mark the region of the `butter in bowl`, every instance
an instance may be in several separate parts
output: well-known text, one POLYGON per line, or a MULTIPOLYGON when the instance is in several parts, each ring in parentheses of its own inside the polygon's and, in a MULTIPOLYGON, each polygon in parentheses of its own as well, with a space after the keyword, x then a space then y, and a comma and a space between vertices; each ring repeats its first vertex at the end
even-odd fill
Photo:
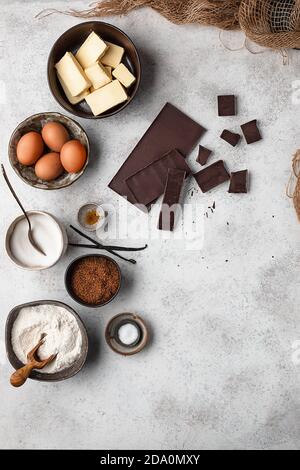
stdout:
POLYGON ((126 34, 114 26, 100 21, 91 21, 76 25, 64 33, 55 43, 50 53, 48 61, 48 81, 50 89, 57 101, 67 110, 78 116, 88 118, 97 118, 108 117, 125 108, 135 95, 140 82, 141 68, 139 57, 135 46, 126 34))

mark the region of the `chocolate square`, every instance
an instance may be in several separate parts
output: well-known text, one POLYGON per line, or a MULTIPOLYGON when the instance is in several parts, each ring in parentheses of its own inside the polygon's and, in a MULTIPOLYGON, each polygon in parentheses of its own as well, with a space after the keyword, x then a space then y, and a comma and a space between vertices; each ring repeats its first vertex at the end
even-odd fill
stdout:
POLYGON ((228 180, 229 180, 229 175, 225 167, 223 160, 220 160, 193 175, 197 182, 200 188, 204 193, 210 190, 220 184, 228 180))
POLYGON ((231 193, 247 193, 247 178, 248 170, 240 170, 242 171, 232 172, 230 176, 230 184, 228 192, 231 193))
POLYGON ((251 144, 258 141, 262 139, 260 132, 257 126, 257 119, 250 121, 242 125, 241 126, 242 131, 246 140, 247 144, 251 144))
POLYGON ((200 145, 199 146, 199 150, 198 155, 196 159, 196 160, 200 165, 204 166, 207 162, 209 157, 212 152, 212 151, 200 145))
POLYGON ((158 228, 160 230, 166 230, 171 231, 174 229, 175 219, 175 213, 176 207, 179 203, 181 193, 186 173, 184 170, 173 168, 169 168, 167 177, 161 209, 159 217, 158 228))
POLYGON ((235 96, 233 95, 222 95, 218 96, 218 115, 221 116, 232 116, 236 115, 235 96))
POLYGON ((240 139, 240 135, 232 132, 226 129, 225 129, 220 136, 220 137, 234 147, 236 146, 240 139))

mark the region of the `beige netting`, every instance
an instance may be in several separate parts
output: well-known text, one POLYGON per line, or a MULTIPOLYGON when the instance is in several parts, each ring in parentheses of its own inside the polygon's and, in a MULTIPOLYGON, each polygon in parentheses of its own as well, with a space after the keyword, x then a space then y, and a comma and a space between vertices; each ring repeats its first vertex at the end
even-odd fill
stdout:
POLYGON ((300 0, 242 0, 239 10, 239 23, 241 28, 249 39, 263 46, 270 47, 278 49, 283 48, 294 48, 300 47, 300 0))
POLYGON ((216 26, 223 29, 235 29, 239 28, 238 15, 238 10, 241 0, 149 0, 103 0, 98 2, 94 2, 90 9, 80 12, 72 10, 72 13, 77 16, 86 17, 103 16, 107 15, 124 14, 129 12, 134 9, 147 6, 152 8, 157 11, 172 22, 177 24, 192 23, 197 23, 216 26))
POLYGON ((298 149, 293 158, 292 165, 292 172, 287 188, 287 195, 291 198, 293 199, 294 206, 299 220, 300 222, 300 149, 299 151, 298 149))
POLYGON ((177 24, 190 23, 196 23, 215 26, 224 29, 242 29, 248 38, 263 46, 279 49, 300 47, 300 0, 101 0, 93 3, 89 9, 82 11, 70 10, 64 13, 86 18, 125 14, 137 8, 146 6, 153 8, 169 20, 177 24))

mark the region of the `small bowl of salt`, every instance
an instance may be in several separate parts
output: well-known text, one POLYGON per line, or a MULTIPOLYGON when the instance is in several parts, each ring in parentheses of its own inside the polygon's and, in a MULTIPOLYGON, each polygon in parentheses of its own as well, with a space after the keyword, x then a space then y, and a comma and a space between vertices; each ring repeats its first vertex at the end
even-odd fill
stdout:
POLYGON ((122 313, 113 317, 106 326, 105 335, 106 341, 109 347, 115 352, 122 355, 132 355, 138 353, 145 347, 148 342, 149 336, 148 330, 143 319, 137 315, 130 313, 122 313))

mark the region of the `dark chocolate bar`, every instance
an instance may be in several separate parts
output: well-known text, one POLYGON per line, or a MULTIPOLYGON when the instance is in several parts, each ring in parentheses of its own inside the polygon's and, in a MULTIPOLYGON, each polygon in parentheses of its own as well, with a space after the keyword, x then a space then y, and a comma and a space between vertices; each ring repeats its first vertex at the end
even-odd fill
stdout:
POLYGON ((177 150, 174 149, 163 156, 126 179, 126 183, 135 200, 140 204, 147 206, 155 201, 160 196, 163 194, 167 178, 169 168, 175 168, 184 170, 187 175, 191 172, 184 158, 177 150))
POLYGON ((212 151, 200 145, 199 146, 199 150, 198 155, 196 161, 202 165, 202 166, 206 165, 207 162, 209 157, 212 152, 212 151))
POLYGON ((167 230, 171 231, 174 229, 176 210, 176 206, 179 202, 184 180, 186 175, 186 171, 179 169, 169 168, 164 193, 161 210, 159 215, 158 230, 167 230))
POLYGON ((253 120, 251 121, 246 123, 242 125, 241 126, 242 131, 246 140, 247 144, 251 144, 258 141, 262 139, 260 132, 257 126, 257 120, 253 120))
POLYGON ((178 149, 181 154, 185 156, 192 150, 203 133, 205 129, 185 114, 169 103, 167 103, 153 122, 122 166, 109 184, 109 187, 120 195, 128 198, 131 203, 136 202, 125 181, 128 177, 132 175, 161 157, 166 153, 175 148, 178 149))
POLYGON ((230 184, 228 192, 231 193, 247 193, 247 178, 248 170, 240 170, 242 171, 232 172, 230 178, 230 184))
POLYGON ((223 160, 220 160, 193 175, 197 182, 200 188, 204 193, 208 191, 222 183, 229 180, 229 174, 226 169, 223 160))
POLYGON ((225 129, 220 136, 220 138, 224 140, 234 147, 236 146, 240 139, 240 135, 232 132, 226 129, 225 129))
POLYGON ((221 116, 232 116, 236 115, 235 96, 233 95, 222 95, 218 96, 218 115, 221 116))

